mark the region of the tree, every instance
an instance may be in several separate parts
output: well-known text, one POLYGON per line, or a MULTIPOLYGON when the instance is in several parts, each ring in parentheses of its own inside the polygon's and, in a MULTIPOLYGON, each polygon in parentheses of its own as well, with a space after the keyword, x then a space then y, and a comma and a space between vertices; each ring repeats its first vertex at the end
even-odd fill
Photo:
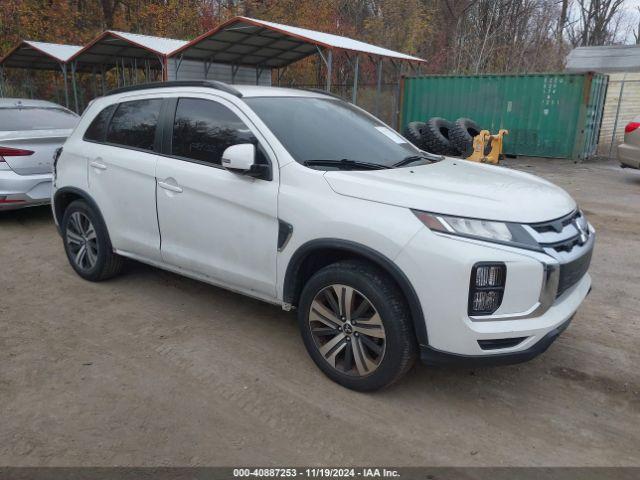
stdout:
POLYGON ((624 0, 577 0, 577 18, 570 27, 568 31, 570 41, 573 46, 590 46, 605 45, 615 43, 620 23, 621 8, 624 4, 624 0))
POLYGON ((112 29, 114 26, 114 15, 119 4, 121 3, 120 0, 100 0, 100 3, 102 11, 105 27, 107 29, 112 29))

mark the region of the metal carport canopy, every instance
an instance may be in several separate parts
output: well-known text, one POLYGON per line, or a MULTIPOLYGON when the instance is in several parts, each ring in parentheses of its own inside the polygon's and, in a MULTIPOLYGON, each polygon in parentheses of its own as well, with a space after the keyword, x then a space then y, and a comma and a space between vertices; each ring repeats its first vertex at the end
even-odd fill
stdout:
POLYGON ((67 74, 67 65, 71 57, 83 48, 79 46, 23 40, 6 55, 0 60, 0 96, 4 96, 4 68, 17 68, 31 70, 54 71, 59 71, 63 74, 64 83, 65 105, 69 107, 68 79, 67 74))
POLYGON ((200 36, 173 52, 169 56, 177 56, 185 59, 269 68, 282 68, 318 52, 318 48, 329 49, 338 49, 404 61, 415 62, 426 62, 426 60, 345 37, 246 17, 235 17, 216 28, 200 36))
POLYGON ((152 64, 150 68, 164 68, 164 61, 169 54, 177 49, 186 45, 187 41, 117 31, 107 30, 71 57, 68 61, 77 63, 77 70, 91 69, 92 65, 114 66, 119 59, 157 60, 160 64, 152 64))
POLYGON ((82 49, 81 46, 58 44, 34 41, 23 40, 0 60, 0 66, 8 68, 21 68, 33 70, 48 70, 59 71, 62 64, 67 63, 72 56, 82 49))

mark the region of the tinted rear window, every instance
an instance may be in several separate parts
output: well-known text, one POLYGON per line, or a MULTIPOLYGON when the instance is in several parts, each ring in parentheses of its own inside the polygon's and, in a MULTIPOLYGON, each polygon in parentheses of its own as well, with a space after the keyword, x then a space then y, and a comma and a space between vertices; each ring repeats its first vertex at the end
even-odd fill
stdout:
POLYGON ((37 130, 60 129, 69 129, 74 128, 78 121, 79 117, 70 111, 60 108, 24 107, 20 108, 13 107, 9 108, 0 108, 0 131, 14 131, 37 130))
POLYGON ((107 126, 110 118, 117 105, 113 104, 105 108, 96 116, 87 129, 84 136, 84 139, 93 141, 102 142, 105 140, 107 126))
POLYGON ((106 141, 110 143, 153 151, 154 145, 155 133, 162 101, 162 99, 151 99, 126 102, 119 104, 116 111, 113 116, 109 126, 106 141))

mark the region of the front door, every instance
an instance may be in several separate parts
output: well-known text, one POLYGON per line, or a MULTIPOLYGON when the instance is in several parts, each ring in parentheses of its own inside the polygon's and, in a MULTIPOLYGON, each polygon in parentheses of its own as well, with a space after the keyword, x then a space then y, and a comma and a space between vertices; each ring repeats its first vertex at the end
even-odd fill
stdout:
POLYGON ((258 296, 272 298, 276 296, 276 260, 278 227, 277 210, 278 177, 274 157, 269 158, 257 131, 249 127, 249 121, 234 105, 223 100, 216 101, 202 98, 173 98, 170 110, 176 114, 165 138, 165 156, 159 157, 156 170, 158 219, 161 236, 161 254, 164 262, 206 276, 228 287, 252 292, 258 296), (222 153, 227 147, 242 143, 254 143, 263 161, 272 162, 273 181, 255 179, 225 170, 221 161, 222 153))

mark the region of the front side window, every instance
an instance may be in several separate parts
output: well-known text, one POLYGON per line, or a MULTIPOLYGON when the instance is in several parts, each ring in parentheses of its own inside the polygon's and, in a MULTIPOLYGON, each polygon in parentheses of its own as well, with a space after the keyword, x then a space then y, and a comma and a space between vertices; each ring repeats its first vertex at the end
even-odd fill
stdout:
POLYGON ((126 102, 119 104, 113 116, 108 129, 106 140, 109 143, 152 151, 154 150, 155 132, 162 103, 162 99, 148 99, 126 102))
POLYGON ((419 150, 390 128, 346 102, 335 99, 303 97, 257 97, 245 99, 246 103, 253 109, 285 147, 297 162, 304 164, 308 162, 327 161, 331 162, 348 160, 390 167, 408 157, 419 154, 419 150))
POLYGON ((256 138, 240 118, 226 107, 214 101, 190 98, 180 98, 177 105, 173 129, 172 142, 172 155, 180 157, 218 165, 222 164, 221 158, 225 149, 233 145, 245 143, 257 144, 256 138))
POLYGON ((47 107, 4 107, 0 109, 0 131, 23 131, 59 129, 71 129, 75 127, 78 122, 79 118, 76 114, 63 108, 47 107))

